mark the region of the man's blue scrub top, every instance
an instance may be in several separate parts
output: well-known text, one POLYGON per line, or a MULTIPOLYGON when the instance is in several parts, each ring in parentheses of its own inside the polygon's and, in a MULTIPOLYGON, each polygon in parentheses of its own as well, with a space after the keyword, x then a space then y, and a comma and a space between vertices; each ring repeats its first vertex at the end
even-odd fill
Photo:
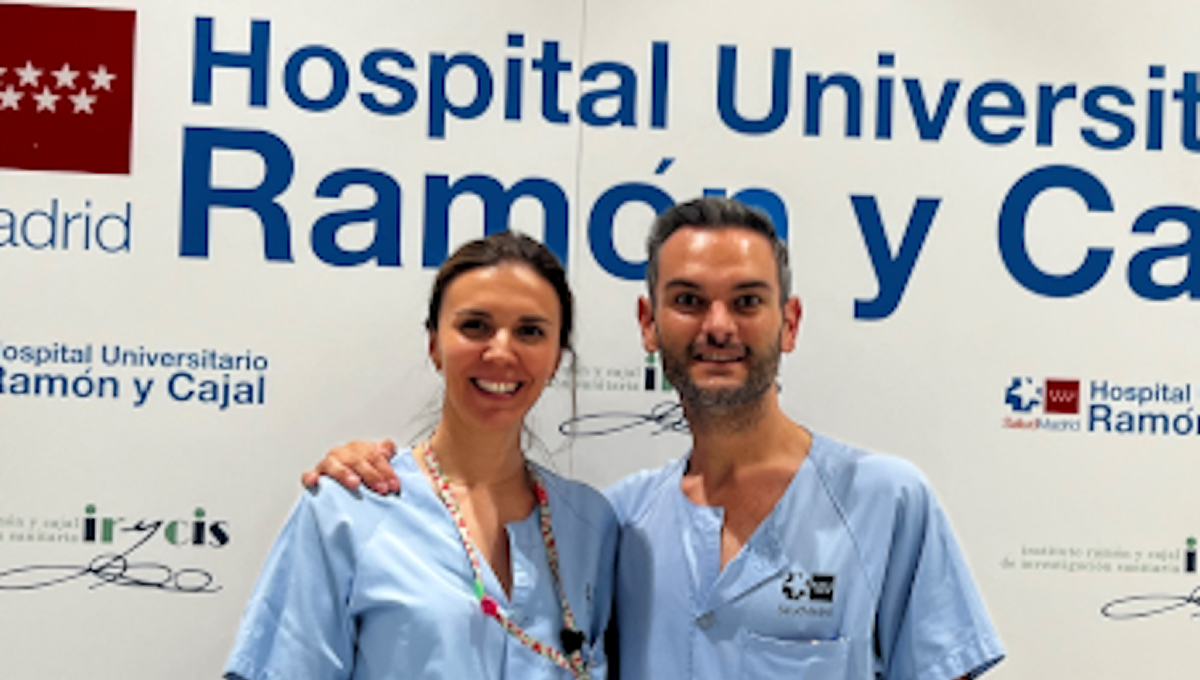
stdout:
POLYGON ((617 615, 622 680, 767 680, 947 680, 983 672, 1004 654, 943 511, 917 468, 900 459, 870 454, 816 435, 810 453, 776 506, 725 570, 719 566, 723 509, 692 504, 679 487, 687 459, 625 479, 607 493, 622 520, 618 565, 617 615))
MULTIPOLYGON (((249 680, 358 679, 566 679, 570 674, 527 648, 481 611, 472 590, 473 572, 452 519, 408 450, 392 460, 403 486, 400 496, 352 493, 324 478, 316 492, 302 496, 272 550, 246 609, 225 676, 249 680)), ((607 675, 602 636, 610 615, 617 526, 613 509, 600 493, 582 484, 565 480, 539 468, 546 482, 567 599, 587 639, 584 655, 592 661, 592 677, 601 680, 607 675)), ((536 511, 508 527, 513 575, 513 594, 510 601, 489 567, 484 566, 485 588, 528 632, 560 649, 561 609, 547 563, 536 511)))

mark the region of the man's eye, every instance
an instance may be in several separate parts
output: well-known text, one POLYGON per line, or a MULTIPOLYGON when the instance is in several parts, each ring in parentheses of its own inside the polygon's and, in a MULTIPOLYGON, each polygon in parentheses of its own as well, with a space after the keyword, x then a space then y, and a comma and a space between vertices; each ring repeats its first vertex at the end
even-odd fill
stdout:
POLYGON ((752 309, 761 305, 763 301, 761 296, 753 294, 741 296, 735 300, 735 306, 740 309, 752 309))
POLYGON ((692 293, 679 293, 674 298, 675 305, 689 308, 698 306, 702 304, 702 301, 700 297, 692 293))

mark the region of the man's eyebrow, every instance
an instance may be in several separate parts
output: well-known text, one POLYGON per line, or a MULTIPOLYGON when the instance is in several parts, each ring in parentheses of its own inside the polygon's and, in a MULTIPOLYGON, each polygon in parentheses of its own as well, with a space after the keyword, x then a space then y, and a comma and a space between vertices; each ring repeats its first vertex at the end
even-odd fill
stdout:
POLYGON ((771 289, 771 284, 766 280, 751 280, 735 284, 734 288, 738 290, 755 289, 771 289))
POLYGON ((663 283, 664 288, 682 287, 692 289, 699 289, 700 285, 687 279, 671 279, 663 283))
MULTIPOLYGON (((772 284, 764 279, 753 279, 734 284, 733 288, 736 290, 747 290, 770 289, 772 284)), ((698 289, 703 288, 699 284, 688 279, 679 278, 669 280, 664 283, 664 288, 675 288, 698 289)))

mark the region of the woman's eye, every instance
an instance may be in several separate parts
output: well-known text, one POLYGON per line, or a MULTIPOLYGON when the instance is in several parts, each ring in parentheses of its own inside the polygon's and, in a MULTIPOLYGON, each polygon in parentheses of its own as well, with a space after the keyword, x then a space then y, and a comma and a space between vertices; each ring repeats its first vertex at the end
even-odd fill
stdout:
POLYGON ((490 331, 490 327, 488 323, 481 319, 469 319, 462 321, 459 325, 459 330, 465 335, 472 338, 486 336, 490 331))
POLYGON ((540 326, 532 325, 525 326, 521 326, 516 329, 517 335, 523 338, 534 339, 545 337, 545 331, 540 326))

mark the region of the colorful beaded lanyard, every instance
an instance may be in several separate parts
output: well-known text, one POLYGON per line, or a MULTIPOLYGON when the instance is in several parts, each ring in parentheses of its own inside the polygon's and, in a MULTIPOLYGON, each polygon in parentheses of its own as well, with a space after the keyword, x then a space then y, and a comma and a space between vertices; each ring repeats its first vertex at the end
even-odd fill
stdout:
POLYGON ((569 672, 578 680, 589 680, 590 676, 582 656, 581 649, 584 637, 577 627, 563 588, 559 567, 558 552, 552 529, 549 501, 542 478, 533 466, 526 464, 537 503, 541 533, 547 558, 562 610, 564 628, 561 632, 561 643, 567 654, 534 638, 504 613, 496 599, 486 594, 483 582, 480 556, 469 536, 465 518, 431 446, 427 443, 421 445, 424 460, 439 496, 453 518, 473 570, 474 580, 473 589, 484 615, 494 619, 523 645, 569 672))

